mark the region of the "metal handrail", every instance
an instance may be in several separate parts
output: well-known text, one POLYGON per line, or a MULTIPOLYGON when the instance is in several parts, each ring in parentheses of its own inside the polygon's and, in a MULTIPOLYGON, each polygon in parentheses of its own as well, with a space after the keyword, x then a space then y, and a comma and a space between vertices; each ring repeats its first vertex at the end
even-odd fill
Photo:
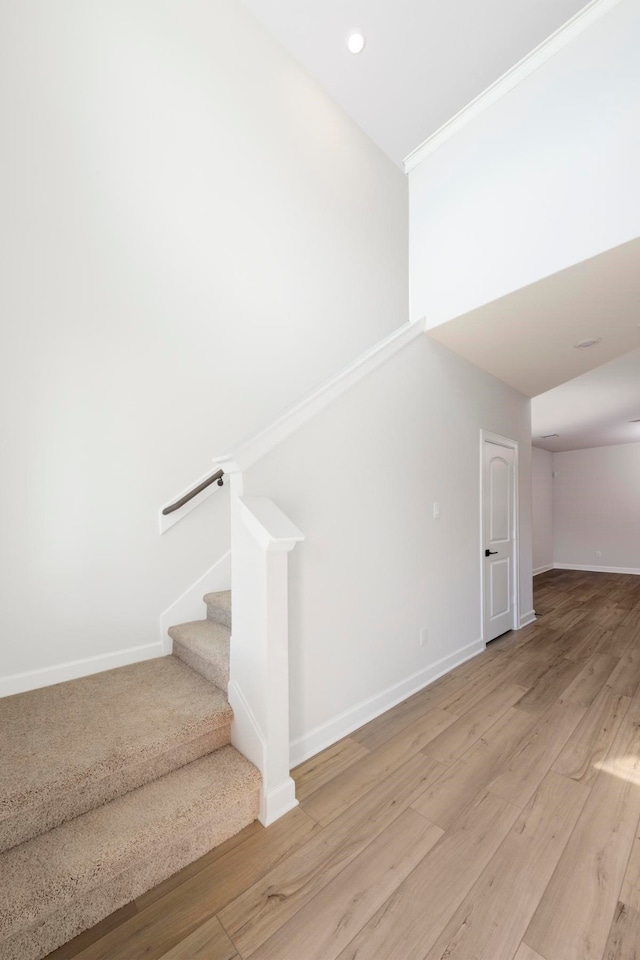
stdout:
POLYGON ((215 482, 220 486, 224 485, 223 479, 224 474, 224 470, 218 470, 215 474, 203 481, 190 491, 174 503, 162 510, 162 515, 167 515, 179 509, 209 486, 215 482))

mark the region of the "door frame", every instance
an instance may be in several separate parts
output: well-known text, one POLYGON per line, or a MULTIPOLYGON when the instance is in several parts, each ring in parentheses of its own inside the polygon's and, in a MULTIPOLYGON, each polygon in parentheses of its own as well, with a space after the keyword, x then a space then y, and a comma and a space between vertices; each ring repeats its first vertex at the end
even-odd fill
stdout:
POLYGON ((485 633, 485 566, 483 562, 485 536, 484 521, 484 448, 486 441, 514 450, 514 464, 512 480, 512 528, 514 545, 513 550, 513 569, 512 600, 513 620, 511 629, 515 630, 519 629, 520 591, 519 586, 519 502, 518 498, 519 458, 519 445, 517 441, 480 428, 480 539, 480 634, 481 640, 486 646, 485 633))

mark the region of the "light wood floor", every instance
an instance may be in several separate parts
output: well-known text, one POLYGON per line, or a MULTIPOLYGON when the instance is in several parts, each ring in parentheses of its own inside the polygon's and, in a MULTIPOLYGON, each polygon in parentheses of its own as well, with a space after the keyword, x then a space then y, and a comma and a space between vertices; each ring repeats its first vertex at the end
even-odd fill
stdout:
POLYGON ((640 577, 556 570, 535 578, 536 624, 498 639, 482 654, 295 770, 300 807, 266 830, 256 824, 50 956, 54 960, 410 960, 639 960, 640 949, 640 577))

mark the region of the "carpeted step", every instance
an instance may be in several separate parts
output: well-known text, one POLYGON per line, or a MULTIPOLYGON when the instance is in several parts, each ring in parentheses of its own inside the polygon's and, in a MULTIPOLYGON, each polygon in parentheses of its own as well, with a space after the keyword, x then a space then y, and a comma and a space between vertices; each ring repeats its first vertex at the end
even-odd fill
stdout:
POLYGON ((200 620, 170 627, 168 632, 173 641, 173 654, 226 693, 229 679, 229 663, 230 629, 225 625, 209 620, 200 620))
POLYGON ((163 657, 0 699, 0 851, 28 840, 229 743, 232 712, 224 694, 175 657, 163 657))
POLYGON ((208 593, 202 598, 207 606, 207 619, 222 624, 231 628, 232 624, 231 611, 231 591, 218 592, 208 593))
POLYGON ((0 855, 0 956, 5 960, 37 960, 215 847, 253 821, 258 814, 260 776, 257 770, 229 745, 215 753, 190 764, 32 840, 0 855))

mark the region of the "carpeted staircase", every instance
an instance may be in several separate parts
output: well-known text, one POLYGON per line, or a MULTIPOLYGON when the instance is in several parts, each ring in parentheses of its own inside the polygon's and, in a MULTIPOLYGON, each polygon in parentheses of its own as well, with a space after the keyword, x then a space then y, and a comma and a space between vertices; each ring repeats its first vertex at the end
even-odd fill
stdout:
POLYGON ((227 701, 230 624, 230 594, 208 594, 207 619, 171 628, 175 654, 5 698, 0 700, 0 952, 1 960, 37 960, 253 822, 259 811, 260 774, 230 744, 231 709, 227 701))

